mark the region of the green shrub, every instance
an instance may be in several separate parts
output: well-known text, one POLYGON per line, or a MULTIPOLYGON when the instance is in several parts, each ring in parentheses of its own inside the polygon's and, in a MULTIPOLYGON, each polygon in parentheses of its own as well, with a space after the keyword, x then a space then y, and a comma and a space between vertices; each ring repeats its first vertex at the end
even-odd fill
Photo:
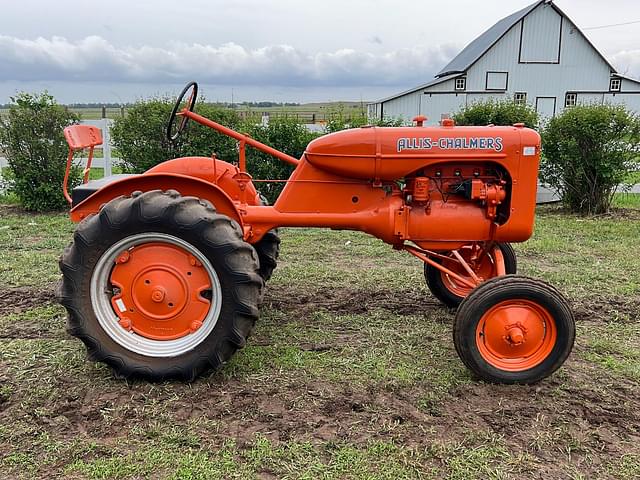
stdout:
POLYGON ((517 104, 510 100, 496 100, 490 99, 472 103, 464 107, 452 116, 457 125, 469 125, 484 126, 489 124, 510 126, 516 123, 523 123, 530 128, 538 128, 538 115, 534 108, 528 104, 517 104))
POLYGON ((638 168, 640 153, 640 118, 622 106, 606 105, 579 105, 565 110, 562 114, 550 120, 543 132, 543 156, 540 174, 542 182, 554 188, 560 195, 564 204, 570 211, 585 214, 596 214, 608 212, 617 187, 632 177, 631 173, 638 168))
MULTIPOLYGON (((10 168, 9 183, 9 190, 15 194, 24 208, 31 211, 45 211, 57 209, 67 205, 62 192, 62 187, 66 166, 68 148, 63 133, 64 128, 79 121, 77 114, 66 111, 64 107, 58 104, 46 91, 40 94, 20 93, 11 99, 12 104, 6 117, 0 118, 0 148, 7 159, 10 168)), ((75 166, 70 173, 69 187, 71 188, 80 182, 80 170, 75 166)))
MULTIPOLYGON (((271 120, 267 126, 250 120, 243 125, 243 131, 256 140, 283 152, 295 158, 301 158, 308 143, 319 135, 308 130, 304 124, 299 123, 296 119, 284 117, 277 117, 271 120)), ((267 154, 247 146, 247 169, 254 179, 277 179, 284 180, 288 179, 294 167, 267 154)), ((274 202, 284 187, 284 183, 257 183, 256 188, 267 198, 270 203, 274 202)))
MULTIPOLYGON (((186 130, 175 142, 170 142, 166 137, 166 130, 170 114, 175 100, 167 98, 155 98, 137 102, 127 110, 127 116, 115 119, 111 132, 113 146, 118 150, 123 171, 131 173, 141 173, 158 164, 170 159, 185 156, 209 156, 214 152, 219 158, 234 162, 237 156, 234 140, 199 124, 190 121, 186 130)), ((195 112, 231 128, 236 128, 241 123, 238 115, 233 111, 219 108, 199 101, 195 108, 195 112)))

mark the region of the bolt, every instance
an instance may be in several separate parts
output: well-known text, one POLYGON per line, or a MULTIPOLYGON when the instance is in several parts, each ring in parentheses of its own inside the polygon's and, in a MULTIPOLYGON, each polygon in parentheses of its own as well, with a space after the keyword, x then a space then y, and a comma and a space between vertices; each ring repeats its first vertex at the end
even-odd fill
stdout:
POLYGON ((127 251, 123 251, 118 257, 116 261, 117 265, 118 264, 126 263, 130 258, 130 253, 127 251))
POLYGON ((190 329, 191 333, 192 333, 198 330, 203 324, 202 322, 198 320, 194 320, 190 325, 190 329))
POLYGON ((193 256, 189 256, 189 262, 191 266, 201 267, 203 265, 193 256))
POLYGON ((155 288, 152 292, 151 297, 154 302, 159 303, 163 301, 165 296, 165 294, 163 290, 159 288, 155 288))
POLYGON ((510 342, 516 345, 520 345, 520 344, 524 343, 524 334, 522 330, 521 329, 517 327, 512 327, 508 332, 507 337, 510 342))

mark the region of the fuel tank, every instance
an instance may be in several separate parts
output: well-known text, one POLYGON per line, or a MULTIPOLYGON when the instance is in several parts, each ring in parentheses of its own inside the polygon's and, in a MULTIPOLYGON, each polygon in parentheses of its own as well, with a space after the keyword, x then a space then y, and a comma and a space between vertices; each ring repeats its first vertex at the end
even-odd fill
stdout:
POLYGON ((305 152, 306 159, 317 168, 343 176, 354 178, 392 181, 406 176, 435 161, 470 159, 494 161, 505 165, 509 171, 517 166, 522 156, 538 157, 540 145, 540 138, 537 132, 519 125, 510 127, 500 126, 468 127, 455 127, 451 126, 432 127, 374 127, 370 126, 342 131, 320 137, 309 144, 305 152))

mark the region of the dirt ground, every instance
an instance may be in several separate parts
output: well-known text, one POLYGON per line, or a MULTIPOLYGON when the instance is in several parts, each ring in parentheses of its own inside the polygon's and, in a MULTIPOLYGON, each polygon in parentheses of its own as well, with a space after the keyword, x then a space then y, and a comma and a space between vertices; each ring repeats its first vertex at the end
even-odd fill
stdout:
MULTIPOLYGON (((356 236, 356 249, 346 252, 348 234, 311 232, 302 234, 284 233, 282 260, 264 298, 261 321, 246 347, 222 370, 191 383, 169 382, 157 384, 116 381, 107 368, 86 360, 82 344, 65 333, 65 311, 55 303, 55 282, 44 281, 36 285, 5 285, 0 291, 0 474, 1 478, 404 478, 640 479, 640 289, 605 289, 623 266, 596 280, 589 291, 581 291, 584 282, 573 274, 574 259, 561 268, 554 260, 540 264, 547 242, 517 252, 525 272, 566 280, 558 286, 569 293, 578 327, 575 349, 564 367, 545 381, 533 386, 495 386, 474 380, 456 357, 450 337, 454 311, 441 306, 420 282, 422 273, 412 260, 393 253, 376 263, 378 245, 356 236), (317 254, 328 242, 336 249, 317 254)), ((638 285, 638 272, 628 273, 627 283, 638 285)), ((620 241, 630 242, 636 229, 620 241)))

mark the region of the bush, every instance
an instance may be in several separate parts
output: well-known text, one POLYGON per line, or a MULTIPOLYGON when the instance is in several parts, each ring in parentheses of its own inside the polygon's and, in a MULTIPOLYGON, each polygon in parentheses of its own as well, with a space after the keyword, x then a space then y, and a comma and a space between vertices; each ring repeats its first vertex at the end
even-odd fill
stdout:
MULTIPOLYGON (((155 98, 137 102, 127 110, 127 116, 115 119, 111 132, 113 146, 118 150, 123 171, 131 173, 141 173, 158 164, 170 159, 185 156, 210 156, 213 152, 220 158, 229 161, 235 161, 237 154, 234 140, 199 124, 190 121, 186 130, 175 142, 170 142, 166 137, 167 125, 175 100, 167 98, 155 98)), ((195 112, 231 128, 235 128, 241 123, 238 115, 233 111, 219 108, 199 101, 196 105, 195 112)))
POLYGON ((510 126, 516 123, 524 123, 528 128, 538 128, 538 115, 534 108, 528 104, 516 104, 512 101, 508 100, 496 100, 490 99, 488 100, 475 102, 462 108, 462 109, 453 115, 456 125, 469 125, 484 126, 489 124, 510 126))
MULTIPOLYGON (((9 190, 15 194, 24 208, 31 211, 45 211, 57 209, 67 205, 62 192, 62 187, 66 166, 68 148, 63 133, 64 128, 79 121, 78 116, 57 104, 54 98, 45 91, 39 94, 21 93, 11 99, 12 103, 6 118, 0 118, 0 146, 10 166, 9 190)), ((80 182, 80 170, 75 166, 70 173, 69 187, 71 188, 80 182)))
MULTIPOLYGON (((244 131, 256 140, 283 152, 295 158, 301 158, 309 142, 320 135, 310 132, 305 126, 293 118, 277 117, 270 120, 269 125, 264 125, 248 120, 244 125, 244 131)), ((277 179, 284 180, 288 179, 294 167, 279 160, 267 154, 247 146, 247 169, 254 179, 277 179)), ((270 203, 274 203, 284 186, 284 182, 257 184, 257 189, 267 198, 270 203)))
POLYGON ((543 156, 540 173, 542 182, 552 187, 557 191, 566 207, 573 212, 585 214, 600 214, 608 211, 618 186, 632 178, 631 173, 637 169, 640 152, 640 118, 627 110, 622 106, 606 105, 579 105, 565 110, 562 114, 550 120, 543 133, 543 156))

